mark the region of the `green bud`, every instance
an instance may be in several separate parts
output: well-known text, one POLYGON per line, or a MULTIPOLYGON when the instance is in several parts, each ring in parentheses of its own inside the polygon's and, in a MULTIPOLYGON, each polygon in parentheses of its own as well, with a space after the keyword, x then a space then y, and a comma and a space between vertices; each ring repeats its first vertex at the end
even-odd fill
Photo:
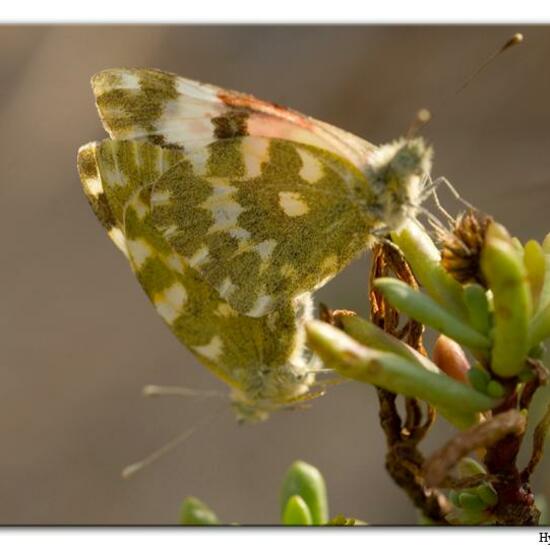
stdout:
POLYGON ((298 495, 293 495, 288 500, 283 512, 282 519, 283 525, 306 526, 314 525, 313 523, 311 512, 302 497, 298 495))
POLYGON ((208 506, 198 499, 194 497, 187 497, 183 502, 180 509, 180 524, 185 525, 219 525, 220 523, 216 515, 208 506))
POLYGON ((478 495, 467 492, 461 492, 458 497, 459 504, 461 508, 474 512, 479 511, 483 511, 487 506, 486 504, 478 495))
POLYGON ((504 377, 511 377, 516 375, 523 369, 529 348, 528 333, 528 328, 532 307, 532 300, 526 272, 522 258, 507 235, 504 228, 493 222, 488 227, 481 257, 481 266, 485 277, 493 293, 494 311, 494 322, 493 343, 491 359, 491 368, 498 375, 504 377))
POLYGON ((486 393, 492 397, 496 398, 498 399, 503 397, 505 393, 505 390, 503 386, 499 382, 495 380, 491 380, 488 384, 486 393))
POLYGON ((477 487, 476 492, 482 501, 487 505, 491 507, 496 505, 498 502, 498 495, 496 491, 490 483, 484 483, 477 487))
POLYGON ((460 506, 458 496, 459 496, 457 491, 455 490, 450 490, 448 494, 448 497, 450 501, 455 507, 459 507, 460 506))
POLYGON ((470 457, 465 457, 460 460, 458 464, 458 468, 459 476, 463 478, 469 477, 477 475, 482 475, 486 474, 486 469, 481 463, 474 459, 470 457))
POLYGON ((464 509, 459 511, 455 516, 455 522, 459 525, 468 525, 472 526, 486 524, 490 523, 491 515, 485 510, 474 510, 464 509))
MULTIPOLYGON (((292 497, 297 496, 301 497, 310 513, 312 525, 321 525, 327 523, 329 518, 326 486, 323 477, 317 468, 302 461, 296 461, 291 465, 286 474, 283 483, 281 497, 281 514, 284 518, 288 502, 292 497)), ((292 510, 297 510, 296 502, 292 510)))
POLYGON ((418 321, 429 326, 446 335, 458 343, 473 349, 488 349, 490 345, 488 338, 475 330, 451 314, 428 296, 412 288, 403 282, 389 277, 375 279, 374 284, 375 288, 381 291, 388 301, 401 312, 418 321))
POLYGON ((516 237, 510 237, 506 231, 506 235, 510 241, 512 245, 521 257, 523 258, 524 252, 524 248, 521 241, 516 237))

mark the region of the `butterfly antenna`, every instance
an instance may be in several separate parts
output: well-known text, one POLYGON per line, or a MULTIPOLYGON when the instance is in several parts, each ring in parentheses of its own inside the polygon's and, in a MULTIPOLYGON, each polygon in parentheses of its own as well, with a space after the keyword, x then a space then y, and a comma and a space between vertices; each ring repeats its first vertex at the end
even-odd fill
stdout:
POLYGON ((507 40, 500 48, 484 61, 472 75, 468 77, 456 92, 456 94, 461 92, 498 56, 504 52, 512 47, 520 44, 523 42, 524 38, 523 34, 519 33, 515 33, 512 37, 507 40))
POLYGON ((184 387, 176 386, 145 385, 142 392, 145 397, 156 397, 173 396, 199 398, 208 398, 212 397, 219 398, 226 398, 225 394, 216 390, 200 390, 184 387))
POLYGON ((432 116, 430 110, 423 108, 418 110, 415 117, 411 123, 410 122, 409 128, 406 134, 406 138, 410 139, 416 136, 421 128, 427 124, 431 120, 432 116))
POLYGON ((188 440, 199 428, 204 426, 215 418, 219 416, 225 406, 222 409, 221 407, 211 414, 204 417, 201 421, 197 422, 194 426, 178 435, 170 441, 143 459, 133 463, 123 468, 121 475, 123 479, 129 479, 142 470, 156 462, 160 459, 174 450, 181 444, 188 440))

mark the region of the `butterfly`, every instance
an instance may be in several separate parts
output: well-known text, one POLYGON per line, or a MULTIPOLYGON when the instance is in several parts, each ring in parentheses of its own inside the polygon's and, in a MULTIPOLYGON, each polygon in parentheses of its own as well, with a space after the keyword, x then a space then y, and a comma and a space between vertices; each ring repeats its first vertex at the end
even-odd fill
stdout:
POLYGON ((425 195, 425 183, 431 167, 431 150, 421 138, 403 139, 378 147, 345 131, 276 104, 154 69, 108 69, 93 76, 92 85, 100 118, 110 138, 81 146, 78 155, 78 168, 84 191, 94 213, 127 259, 141 286, 172 332, 209 369, 232 389, 231 399, 239 420, 264 420, 270 412, 293 404, 313 394, 317 363, 305 344, 304 324, 313 317, 312 294, 373 244, 375 236, 398 228, 416 214, 425 195))

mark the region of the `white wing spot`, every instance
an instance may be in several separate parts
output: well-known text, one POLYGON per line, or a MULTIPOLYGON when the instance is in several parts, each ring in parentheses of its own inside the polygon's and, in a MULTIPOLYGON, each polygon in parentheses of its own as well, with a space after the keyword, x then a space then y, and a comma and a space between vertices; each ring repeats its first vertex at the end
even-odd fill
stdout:
POLYGON ((166 264, 173 269, 178 272, 182 273, 184 269, 184 265, 182 259, 177 255, 172 253, 168 256, 165 259, 166 264))
POLYGON ((170 238, 176 233, 180 231, 180 229, 177 225, 173 224, 163 229, 162 232, 163 236, 168 239, 170 238))
POLYGON ((203 246, 188 260, 190 267, 197 267, 201 265, 208 260, 209 252, 209 247, 203 246))
POLYGON ((230 229, 236 225, 240 214, 244 210, 242 206, 230 196, 237 191, 237 188, 229 184, 227 178, 211 178, 212 188, 212 194, 199 207, 210 211, 214 218, 214 224, 209 227, 208 233, 230 229))
POLYGON ((238 226, 229 230, 229 234, 234 238, 240 241, 247 241, 251 237, 251 233, 248 231, 238 226))
POLYGON ((128 252, 126 244, 126 240, 123 232, 117 227, 112 227, 108 232, 109 236, 117 247, 124 253, 127 258, 128 256, 128 252))
POLYGON ((160 316, 169 324, 173 322, 180 314, 183 307, 187 301, 187 292, 181 283, 175 283, 167 289, 157 294, 154 299, 156 309, 160 316))
POLYGON ((232 283, 231 279, 227 276, 216 288, 222 298, 226 298, 234 292, 238 287, 232 283))
POLYGON ((222 304, 221 302, 215 311, 215 314, 221 317, 229 317, 234 316, 236 315, 236 311, 228 304, 224 302, 222 304))
POLYGON ((153 255, 153 250, 149 244, 143 239, 136 240, 126 240, 128 250, 132 258, 133 262, 138 269, 142 267, 146 260, 153 255))
POLYGON ((122 71, 118 73, 120 81, 117 87, 131 89, 139 89, 141 88, 138 76, 130 72, 122 71))
POLYGON ((287 216, 291 217, 295 217, 303 215, 309 213, 309 206, 305 203, 301 194, 297 192, 279 192, 279 204, 287 216))
POLYGON ((149 208, 144 202, 139 199, 133 201, 132 205, 134 208, 138 217, 138 218, 142 220, 148 213, 149 212, 149 208))
POLYGON ((260 317, 266 314, 270 307, 273 301, 272 297, 269 295, 260 295, 257 299, 253 306, 247 313, 248 316, 253 317, 260 317))
POLYGON ((207 165, 210 154, 210 150, 206 147, 201 147, 195 150, 194 150, 188 155, 187 160, 192 164, 193 172, 197 175, 202 175, 206 174, 207 169, 207 165))
POLYGON ((220 337, 216 335, 211 340, 208 344, 201 346, 193 346, 193 349, 199 354, 213 361, 214 361, 220 357, 223 347, 223 343, 220 337))
POLYGON ((241 143, 241 149, 242 157, 245 167, 245 175, 249 178, 254 178, 260 176, 262 172, 262 164, 269 161, 269 145, 270 143, 268 139, 250 138, 244 138, 241 143))
POLYGON ((151 197, 151 203, 156 206, 169 204, 172 200, 172 196, 170 191, 154 190, 151 197))
POLYGON ((84 186, 87 190, 88 194, 94 197, 98 197, 103 191, 103 186, 101 181, 99 177, 92 177, 86 178, 83 182, 84 186))
POLYGON ((209 209, 214 217, 214 224, 209 227, 208 232, 209 233, 226 230, 236 225, 240 214, 244 209, 238 202, 228 198, 223 202, 219 203, 209 208, 203 203, 201 207, 209 209))
POLYGON ((263 261, 268 260, 271 255, 274 249, 277 246, 278 242, 272 239, 268 239, 270 240, 265 240, 256 245, 255 245, 254 249, 260 256, 263 261))
POLYGON ((297 151, 302 161, 302 167, 300 170, 299 174, 301 178, 310 183, 314 183, 320 180, 324 175, 323 165, 310 153, 300 148, 296 148, 297 151))

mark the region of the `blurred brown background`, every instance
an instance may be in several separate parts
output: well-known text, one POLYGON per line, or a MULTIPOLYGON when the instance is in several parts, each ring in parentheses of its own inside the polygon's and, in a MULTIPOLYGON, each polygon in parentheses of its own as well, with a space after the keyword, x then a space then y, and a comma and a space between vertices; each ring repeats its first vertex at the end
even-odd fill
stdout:
MULTIPOLYGON (((0 27, 0 124, 2 128, 0 203, 1 272, 0 360, 1 382, 0 524, 164 524, 176 522, 181 498, 193 494, 209 503, 226 522, 267 523, 278 521, 278 490, 282 473, 296 457, 316 464, 326 476, 333 514, 341 513, 379 524, 416 523, 416 512, 384 471, 384 440, 378 424, 375 391, 351 382, 334 388, 307 412, 281 412, 262 425, 237 426, 228 409, 175 452, 131 481, 120 480, 120 469, 203 419, 218 402, 177 399, 144 400, 139 393, 146 383, 182 384, 193 388, 224 388, 173 337, 145 298, 125 260, 108 239, 84 199, 74 164, 78 146, 103 136, 88 81, 97 70, 118 66, 156 67, 282 103, 349 130, 379 144, 405 132, 418 107, 430 107, 435 119, 423 132, 436 148, 434 176, 446 175, 468 200, 497 217, 521 238, 541 238, 550 228, 550 27, 360 27, 63 26, 0 27), (525 33, 525 44, 504 54, 457 96, 461 82, 516 31, 525 33)), ((317 295, 329 305, 366 311, 367 258, 359 260, 317 295)), ((453 433, 442 420, 424 448, 428 451, 453 433)), ((535 484, 550 497, 550 478, 541 467, 535 484)), ((454 211, 457 203, 445 192, 445 203, 454 211)))

